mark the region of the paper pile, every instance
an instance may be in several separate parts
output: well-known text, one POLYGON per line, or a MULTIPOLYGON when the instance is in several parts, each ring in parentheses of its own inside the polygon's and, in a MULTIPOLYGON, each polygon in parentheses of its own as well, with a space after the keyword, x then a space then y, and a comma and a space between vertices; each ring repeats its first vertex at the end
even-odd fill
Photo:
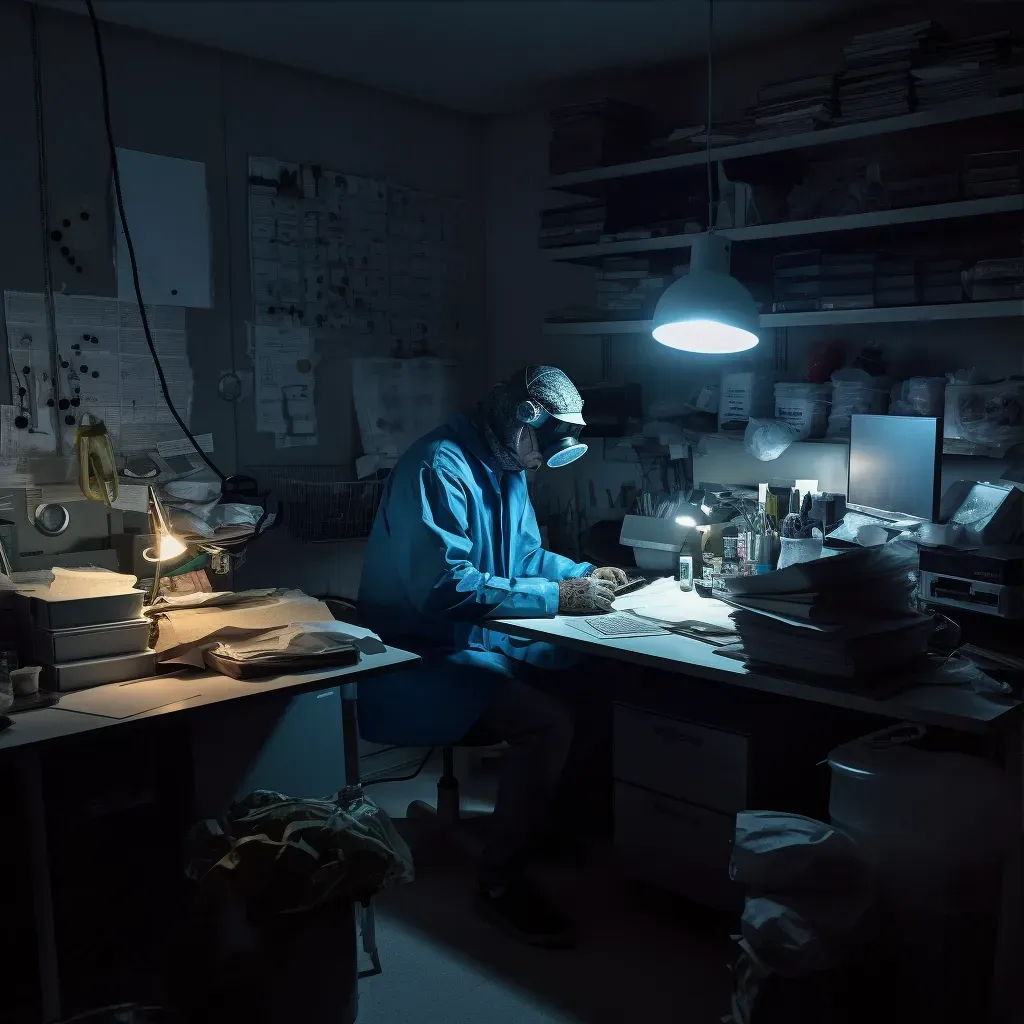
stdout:
POLYGON ((889 685, 885 671, 910 662, 924 653, 933 630, 933 618, 912 610, 911 599, 913 556, 895 544, 876 549, 854 550, 758 576, 730 578, 722 597, 737 609, 731 614, 742 644, 720 651, 728 656, 820 677, 872 680, 872 685, 889 685))

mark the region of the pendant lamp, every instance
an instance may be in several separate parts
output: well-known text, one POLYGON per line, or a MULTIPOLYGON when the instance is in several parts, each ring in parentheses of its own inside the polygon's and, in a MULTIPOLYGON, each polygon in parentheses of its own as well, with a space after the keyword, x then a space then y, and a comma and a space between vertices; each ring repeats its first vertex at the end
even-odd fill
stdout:
POLYGON ((714 0, 708 0, 708 110, 705 128, 708 201, 708 231, 695 240, 691 250, 690 271, 667 288, 658 301, 652 321, 652 333, 655 340, 668 347, 683 351, 712 354, 728 354, 749 350, 758 344, 759 315, 756 303, 748 290, 729 273, 731 245, 728 239, 715 234, 711 147, 712 125, 712 67, 714 0))

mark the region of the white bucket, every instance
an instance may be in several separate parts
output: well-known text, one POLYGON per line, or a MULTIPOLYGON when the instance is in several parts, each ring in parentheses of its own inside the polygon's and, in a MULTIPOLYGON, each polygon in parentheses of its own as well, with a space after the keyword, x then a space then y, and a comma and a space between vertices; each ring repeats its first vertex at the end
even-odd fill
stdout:
POLYGON ((774 388, 775 396, 775 416, 786 423, 794 430, 797 440, 818 439, 824 437, 827 425, 831 386, 827 384, 795 383, 777 383, 774 388))

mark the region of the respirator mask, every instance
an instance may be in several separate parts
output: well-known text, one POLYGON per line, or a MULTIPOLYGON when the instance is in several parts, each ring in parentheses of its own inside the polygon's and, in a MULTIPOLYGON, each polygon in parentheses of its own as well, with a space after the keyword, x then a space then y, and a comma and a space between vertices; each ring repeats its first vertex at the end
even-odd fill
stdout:
POLYGON ((526 399, 517 407, 517 420, 534 429, 543 464, 552 468, 563 467, 575 461, 588 451, 588 445, 580 440, 580 434, 584 424, 580 413, 564 413, 564 418, 551 414, 535 401, 526 399))

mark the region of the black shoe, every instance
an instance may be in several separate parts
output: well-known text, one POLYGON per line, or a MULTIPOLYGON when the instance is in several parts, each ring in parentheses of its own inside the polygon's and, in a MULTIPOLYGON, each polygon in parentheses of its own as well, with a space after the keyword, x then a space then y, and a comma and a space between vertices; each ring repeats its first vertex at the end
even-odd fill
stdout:
POLYGON ((573 926, 558 910, 544 893, 527 880, 519 878, 498 890, 479 886, 476 898, 476 910, 483 918, 513 937, 529 945, 548 948, 569 948, 575 945, 576 938, 573 926))

